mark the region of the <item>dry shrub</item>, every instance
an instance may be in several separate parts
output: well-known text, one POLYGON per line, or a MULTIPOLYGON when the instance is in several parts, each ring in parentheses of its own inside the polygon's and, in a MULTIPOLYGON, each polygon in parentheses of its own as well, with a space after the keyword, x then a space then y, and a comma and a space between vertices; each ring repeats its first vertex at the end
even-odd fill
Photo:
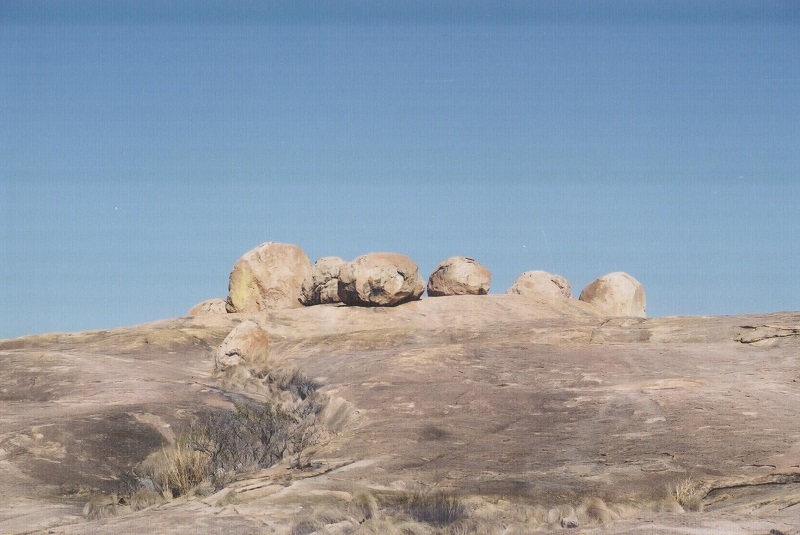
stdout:
POLYGON ((303 372, 296 368, 291 369, 281 369, 271 370, 263 375, 267 383, 273 385, 280 391, 290 392, 295 399, 304 400, 319 389, 321 385, 317 382, 307 377, 303 372))
POLYGON ((459 497, 453 494, 437 491, 418 490, 410 494, 402 504, 403 510, 415 520, 436 526, 448 526, 465 521, 467 517, 466 508, 459 497))

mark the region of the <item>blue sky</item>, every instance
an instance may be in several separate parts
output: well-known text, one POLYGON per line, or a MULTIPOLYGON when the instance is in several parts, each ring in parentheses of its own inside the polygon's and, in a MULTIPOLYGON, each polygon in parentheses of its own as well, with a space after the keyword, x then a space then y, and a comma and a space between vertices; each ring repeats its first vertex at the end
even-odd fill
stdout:
POLYGON ((799 310, 800 202, 800 6, 794 2, 133 2, 2 0, 0 8, 0 336, 105 328, 183 315, 197 301, 226 294, 229 270, 241 254, 266 240, 300 244, 312 260, 332 254, 349 259, 372 250, 399 251, 414 258, 424 277, 451 255, 472 256, 493 271, 492 293, 503 293, 523 270, 544 269, 567 277, 576 296, 593 279, 609 271, 626 270, 646 285, 649 315, 720 314, 799 310))

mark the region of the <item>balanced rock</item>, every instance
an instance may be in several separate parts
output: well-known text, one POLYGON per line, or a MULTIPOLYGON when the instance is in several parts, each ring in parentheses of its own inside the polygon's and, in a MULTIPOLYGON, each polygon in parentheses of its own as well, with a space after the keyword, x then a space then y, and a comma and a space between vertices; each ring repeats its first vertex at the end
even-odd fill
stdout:
POLYGON ((194 316, 214 314, 223 314, 227 313, 226 304, 226 300, 219 298, 213 298, 201 302, 192 307, 188 312, 186 316, 194 316))
POLYGON ((227 336, 219 347, 215 356, 215 366, 217 370, 224 371, 229 368, 243 364, 264 364, 267 360, 269 343, 268 334, 257 322, 250 320, 245 320, 234 328, 227 336))
POLYGON ((339 275, 338 292, 341 301, 347 305, 370 306, 393 306, 419 299, 424 291, 425 285, 418 272, 418 266, 408 257, 395 253, 370 253, 361 256, 341 267, 339 275))
POLYGON ((315 262, 310 274, 306 278, 302 285, 302 292, 301 301, 305 306, 340 302, 338 291, 339 272, 341 268, 346 262, 342 259, 338 257, 322 257, 315 262))
POLYGON ((562 276, 538 270, 521 273, 506 293, 513 294, 517 294, 525 296, 546 296, 564 298, 571 298, 572 296, 570 283, 562 276))
POLYGON ((460 295, 484 295, 488 293, 491 280, 491 273, 487 268, 470 258, 457 256, 448 258, 439 265, 429 278, 427 289, 428 295, 432 297, 460 295))
POLYGON ((646 317, 646 298, 643 286, 634 278, 625 272, 615 272, 603 276, 588 284, 582 291, 579 298, 580 300, 591 304, 602 313, 608 316, 646 317))
POLYGON ((253 312, 300 307, 301 289, 303 282, 311 272, 311 263, 301 248, 295 245, 273 242, 266 242, 244 254, 235 264, 230 275, 227 308, 228 312, 253 312))

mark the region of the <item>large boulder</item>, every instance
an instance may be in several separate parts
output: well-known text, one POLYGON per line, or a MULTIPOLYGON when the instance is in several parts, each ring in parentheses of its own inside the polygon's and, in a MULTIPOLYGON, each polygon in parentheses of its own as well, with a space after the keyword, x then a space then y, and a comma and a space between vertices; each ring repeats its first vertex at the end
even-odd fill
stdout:
POLYGON ((428 295, 432 297, 460 295, 484 295, 488 293, 491 281, 491 274, 488 269, 471 258, 456 256, 447 259, 438 265, 436 269, 429 278, 427 288, 428 295))
POLYGON ((186 316, 194 316, 214 314, 227 314, 226 304, 226 300, 221 298, 213 298, 201 302, 192 307, 188 312, 186 316))
POLYGON ((608 316, 646 317, 646 298, 644 288, 635 278, 625 272, 615 272, 603 276, 590 283, 582 290, 579 299, 594 306, 601 313, 608 316))
POLYGON ((338 291, 339 272, 341 268, 346 262, 342 259, 338 257, 322 257, 316 261, 310 273, 303 282, 301 292, 301 302, 307 306, 340 302, 338 291))
POLYGON ((538 270, 521 273, 506 293, 527 296, 546 296, 562 298, 572 298, 571 284, 562 276, 538 270))
POLYGON ((370 253, 361 256, 343 266, 339 272, 338 293, 341 301, 347 305, 370 306, 394 306, 420 298, 425 289, 424 281, 420 278, 417 265, 408 257, 395 253, 370 253))
POLYGON ((295 245, 273 242, 266 242, 244 254, 235 264, 230 275, 227 308, 228 312, 254 312, 301 307, 301 289, 303 282, 311 272, 311 263, 301 248, 295 245))
POLYGON ((262 365, 266 363, 268 358, 269 339, 268 334, 259 324, 251 320, 245 320, 234 328, 227 336, 218 349, 215 356, 215 366, 217 370, 224 371, 229 368, 241 365, 262 365))

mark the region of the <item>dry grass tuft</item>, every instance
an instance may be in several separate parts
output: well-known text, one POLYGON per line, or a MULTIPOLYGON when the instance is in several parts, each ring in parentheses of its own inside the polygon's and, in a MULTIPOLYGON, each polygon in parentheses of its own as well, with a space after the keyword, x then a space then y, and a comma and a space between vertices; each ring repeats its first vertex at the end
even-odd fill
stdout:
POLYGON ((433 529, 428 525, 413 521, 403 520, 393 520, 393 521, 377 519, 369 519, 361 524, 354 533, 358 535, 433 535, 433 529))
POLYGON ((690 477, 689 477, 675 484, 670 487, 670 494, 674 499, 684 510, 698 512, 703 510, 703 494, 701 485, 696 482, 690 477))
POLYGON ((380 515, 378 502, 374 495, 367 490, 361 490, 354 493, 352 502, 358 511, 365 520, 378 519, 380 515))
POLYGON ((345 527, 350 526, 347 532, 359 524, 358 520, 349 515, 345 510, 338 508, 324 507, 315 507, 307 513, 299 516, 294 521, 290 533, 293 535, 306 535, 312 533, 326 533, 329 526, 345 527))
POLYGON ((86 503, 82 511, 83 516, 89 520, 96 520, 115 516, 119 515, 121 511, 121 507, 108 496, 98 496, 100 495, 91 497, 89 502, 86 503))
POLYGON ((619 515, 609 508, 605 502, 599 498, 594 497, 585 499, 577 511, 577 515, 580 525, 605 524, 619 518, 619 515))
POLYGON ((209 455, 193 448, 188 440, 182 439, 158 452, 146 468, 154 484, 165 498, 169 499, 187 494, 210 475, 211 465, 211 459, 209 455))

